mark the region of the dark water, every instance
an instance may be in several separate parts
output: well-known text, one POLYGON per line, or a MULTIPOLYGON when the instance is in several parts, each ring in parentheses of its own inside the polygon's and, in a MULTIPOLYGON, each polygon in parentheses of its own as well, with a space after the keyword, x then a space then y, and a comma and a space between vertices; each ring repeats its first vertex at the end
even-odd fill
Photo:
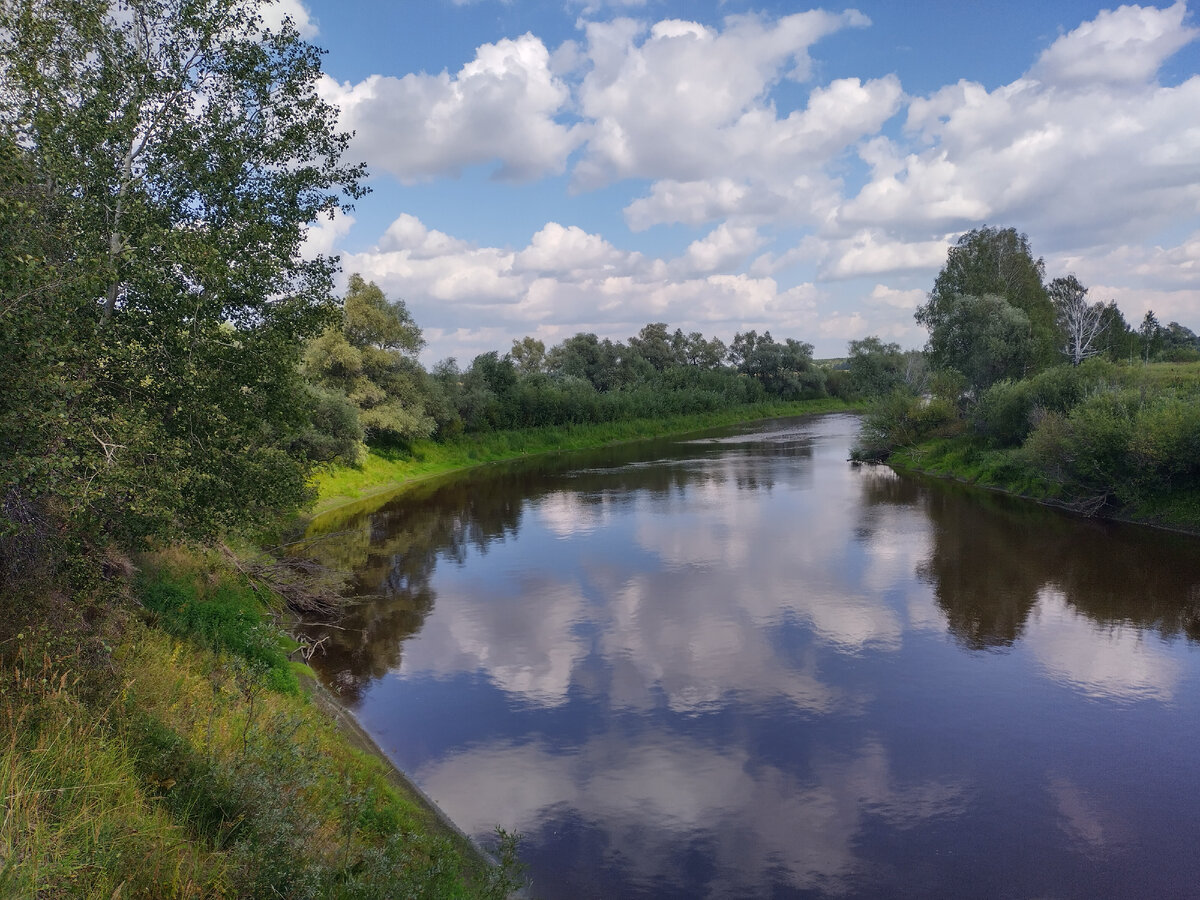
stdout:
POLYGON ((323 551, 359 572, 362 592, 377 595, 328 636, 322 671, 388 753, 467 831, 484 837, 498 823, 522 831, 536 897, 789 897, 793 896, 1168 897, 1200 895, 1200 540, 1082 520, 950 485, 899 478, 884 468, 855 468, 844 462, 858 422, 849 416, 766 424, 746 435, 652 443, 486 470, 423 487, 374 513, 343 523, 323 551))

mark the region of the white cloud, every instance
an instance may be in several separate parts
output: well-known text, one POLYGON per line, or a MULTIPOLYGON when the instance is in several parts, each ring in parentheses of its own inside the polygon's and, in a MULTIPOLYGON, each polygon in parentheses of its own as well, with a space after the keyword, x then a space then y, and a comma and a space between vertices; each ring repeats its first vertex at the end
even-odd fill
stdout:
POLYGON ((860 156, 872 169, 871 181, 837 211, 831 232, 882 228, 904 242, 962 230, 984 223, 1014 223, 1035 237, 1045 234, 1057 245, 1046 249, 1084 248, 1144 237, 1200 211, 1200 130, 1195 125, 1195 110, 1200 108, 1200 76, 1166 88, 1154 80, 1161 63, 1200 33, 1181 25, 1185 7, 1180 3, 1167 9, 1128 6, 1100 15, 1054 43, 1027 76, 990 91, 976 83, 961 81, 909 102, 906 141, 877 138, 860 146, 860 156))
POLYGON ((520 181, 562 171, 577 140, 574 131, 554 118, 569 103, 569 87, 550 70, 550 56, 543 42, 529 33, 517 38, 479 46, 475 58, 454 74, 409 74, 399 78, 374 74, 358 84, 339 84, 326 76, 321 85, 326 98, 340 106, 342 127, 356 132, 354 152, 366 158, 373 167, 390 172, 405 182, 460 172, 466 167, 499 161, 498 178, 520 181))
POLYGON ((308 226, 302 247, 302 255, 310 259, 318 255, 331 255, 336 252, 340 244, 355 223, 355 217, 345 213, 339 208, 335 208, 331 218, 322 217, 308 226))
POLYGON ((310 14, 301 0, 276 0, 263 5, 261 13, 263 24, 272 29, 278 29, 285 18, 289 18, 302 38, 311 39, 319 34, 317 22, 311 18, 310 14))
POLYGON ((870 301, 875 304, 880 304, 911 312, 926 301, 927 293, 922 289, 911 289, 905 290, 895 289, 883 284, 876 284, 869 297, 870 301))
POLYGON ((850 78, 813 91, 808 108, 781 120, 766 95, 781 78, 806 79, 811 65, 807 49, 819 39, 843 28, 868 24, 864 17, 852 11, 837 15, 815 10, 770 20, 757 16, 728 17, 723 30, 680 20, 665 20, 649 28, 627 19, 586 24, 587 52, 593 64, 578 90, 579 110, 590 123, 585 153, 572 174, 576 185, 590 188, 627 177, 663 178, 683 183, 721 176, 730 170, 757 169, 790 155, 810 159, 824 156, 862 134, 872 132, 896 109, 900 84, 892 77, 864 83, 850 78))
POLYGON ((862 230, 847 238, 823 242, 824 256, 819 269, 823 278, 838 279, 915 270, 935 270, 945 261, 948 244, 946 240, 918 241, 907 241, 890 238, 884 230, 862 230))
POLYGON ((686 270, 695 273, 704 273, 727 270, 738 266, 764 242, 754 226, 736 225, 727 222, 722 224, 705 236, 691 243, 685 252, 686 270))
POLYGON ((1052 85, 1096 86, 1141 85, 1154 78, 1161 65, 1171 56, 1197 36, 1198 30, 1183 25, 1187 10, 1183 0, 1166 9, 1135 6, 1121 6, 1116 11, 1102 10, 1094 20, 1087 22, 1055 41, 1041 56, 1031 73, 1036 77, 1052 85))

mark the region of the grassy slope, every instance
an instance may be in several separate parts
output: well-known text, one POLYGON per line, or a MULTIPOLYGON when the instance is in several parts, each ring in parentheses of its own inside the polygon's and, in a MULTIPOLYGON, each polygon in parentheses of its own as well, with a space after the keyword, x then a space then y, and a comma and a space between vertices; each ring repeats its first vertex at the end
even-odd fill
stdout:
POLYGON ((255 588, 214 556, 174 550, 143 559, 138 591, 156 611, 149 616, 131 599, 110 592, 104 607, 72 622, 72 600, 50 597, 35 618, 56 621, 56 627, 28 626, 0 635, 0 777, 6 812, 0 825, 0 897, 256 897, 369 898, 399 895, 450 898, 506 895, 506 888, 459 833, 445 826, 369 747, 357 747, 303 687, 306 669, 286 659, 286 640, 270 627, 255 588))
POLYGON ((767 403, 728 409, 716 413, 587 425, 547 427, 463 436, 446 442, 419 441, 409 453, 371 451, 360 467, 333 466, 319 473, 313 481, 319 495, 312 515, 317 516, 358 500, 393 491, 404 483, 485 463, 544 453, 597 447, 618 442, 676 434, 761 419, 832 411, 850 408, 850 404, 835 398, 788 403, 767 403))

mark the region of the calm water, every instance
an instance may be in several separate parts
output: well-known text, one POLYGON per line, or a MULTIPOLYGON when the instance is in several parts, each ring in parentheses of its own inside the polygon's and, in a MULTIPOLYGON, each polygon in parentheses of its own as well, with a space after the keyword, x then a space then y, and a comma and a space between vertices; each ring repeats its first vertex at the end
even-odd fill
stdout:
POLYGON ((485 837, 497 822, 521 831, 536 897, 980 896, 989 897, 1196 896, 1200 880, 1200 540, 1079 520, 1001 498, 845 463, 858 421, 847 415, 767 424, 750 433, 637 445, 486 470, 434 484, 346 524, 320 545, 330 558, 357 570, 365 600, 328 638, 322 673, 386 750, 465 831, 485 837))

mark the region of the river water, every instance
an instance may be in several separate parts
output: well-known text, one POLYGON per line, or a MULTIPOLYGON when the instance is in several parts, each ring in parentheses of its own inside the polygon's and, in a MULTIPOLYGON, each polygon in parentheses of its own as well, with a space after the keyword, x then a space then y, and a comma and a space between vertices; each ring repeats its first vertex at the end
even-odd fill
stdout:
POLYGON ((381 746, 465 831, 485 839, 497 823, 521 832, 535 897, 1194 897, 1200 884, 1200 539, 1076 518, 1002 497, 845 462, 858 425, 853 416, 831 415, 490 467, 420 486, 372 513, 351 517, 318 544, 327 559, 357 571, 362 603, 326 637, 319 671, 381 746))

